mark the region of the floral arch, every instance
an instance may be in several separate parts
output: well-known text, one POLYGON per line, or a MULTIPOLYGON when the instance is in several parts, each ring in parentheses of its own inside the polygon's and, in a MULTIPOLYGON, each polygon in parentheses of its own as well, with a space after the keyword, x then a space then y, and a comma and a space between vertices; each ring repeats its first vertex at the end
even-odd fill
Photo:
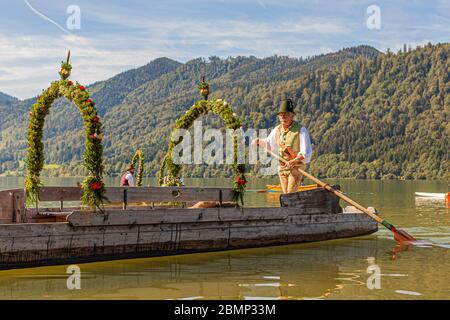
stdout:
POLYGON ((42 185, 39 177, 44 165, 44 159, 43 130, 46 118, 54 101, 60 97, 64 97, 74 103, 78 108, 82 117, 85 130, 85 142, 84 165, 89 170, 89 175, 83 180, 82 187, 83 193, 81 198, 82 204, 99 209, 105 199, 105 188, 103 180, 104 168, 103 164, 102 127, 101 121, 94 103, 83 85, 68 80, 72 68, 69 62, 70 56, 70 50, 66 62, 62 62, 59 73, 62 79, 52 82, 50 86, 38 96, 37 102, 31 107, 28 134, 28 144, 29 146, 26 161, 26 171, 25 186, 27 201, 38 204, 39 196, 39 190, 42 185))
MULTIPOLYGON (((221 118, 225 123, 228 129, 236 130, 241 127, 241 122, 237 116, 232 110, 226 101, 220 99, 212 100, 208 100, 209 90, 209 86, 204 79, 199 86, 200 93, 205 99, 196 101, 192 107, 182 116, 175 122, 174 131, 180 129, 189 129, 193 124, 195 120, 202 116, 204 116, 211 112, 221 118)), ((177 186, 181 185, 180 179, 181 165, 174 163, 172 159, 172 153, 175 146, 182 142, 182 136, 177 140, 171 138, 166 155, 162 161, 158 177, 159 181, 159 185, 177 186), (167 176, 168 183, 164 183, 165 171, 167 176)), ((240 200, 243 204, 243 196, 247 181, 245 177, 245 164, 238 164, 238 142, 237 135, 233 135, 233 168, 235 175, 233 182, 233 189, 236 200, 240 200)))

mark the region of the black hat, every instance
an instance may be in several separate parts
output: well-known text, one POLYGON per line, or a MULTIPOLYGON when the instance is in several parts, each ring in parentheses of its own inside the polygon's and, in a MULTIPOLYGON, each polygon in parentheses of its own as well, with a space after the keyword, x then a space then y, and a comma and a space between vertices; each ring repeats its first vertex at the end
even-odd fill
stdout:
POLYGON ((279 113, 286 112, 290 112, 295 114, 294 109, 294 105, 291 99, 286 99, 288 100, 283 100, 280 106, 279 113))

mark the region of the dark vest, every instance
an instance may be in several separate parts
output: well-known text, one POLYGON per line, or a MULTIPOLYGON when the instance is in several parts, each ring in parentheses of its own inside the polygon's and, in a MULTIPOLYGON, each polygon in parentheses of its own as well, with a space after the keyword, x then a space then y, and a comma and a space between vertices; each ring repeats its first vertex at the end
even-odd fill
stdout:
POLYGON ((128 170, 127 172, 124 173, 121 178, 120 186, 129 186, 128 180, 126 178, 127 174, 129 174, 128 170))

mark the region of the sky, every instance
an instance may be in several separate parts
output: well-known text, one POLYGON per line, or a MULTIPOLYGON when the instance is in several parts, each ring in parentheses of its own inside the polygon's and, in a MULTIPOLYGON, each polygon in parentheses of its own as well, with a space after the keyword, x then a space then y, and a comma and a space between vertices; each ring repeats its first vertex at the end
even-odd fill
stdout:
POLYGON ((428 43, 448 42, 450 33, 450 0, 421 1, 411 0, 386 1, 344 0, 327 1, 319 0, 200 0, 196 1, 168 0, 125 0, 0 0, 0 91, 22 99, 36 96, 54 80, 59 78, 58 71, 70 48, 73 69, 71 78, 85 84, 107 79, 123 71, 144 65, 154 59, 163 56, 182 62, 201 57, 257 56, 265 57, 277 54, 293 57, 304 57, 336 51, 346 47, 361 45, 370 45, 381 51, 402 49, 404 43, 414 47, 428 43))

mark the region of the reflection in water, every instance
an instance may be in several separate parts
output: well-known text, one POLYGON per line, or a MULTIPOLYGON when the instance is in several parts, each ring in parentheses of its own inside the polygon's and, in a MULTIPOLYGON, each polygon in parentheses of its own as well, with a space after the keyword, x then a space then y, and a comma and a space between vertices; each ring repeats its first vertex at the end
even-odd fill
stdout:
POLYGON ((315 243, 220 252, 83 264, 79 265, 82 273, 81 290, 68 290, 66 286, 67 277, 66 270, 67 266, 57 266, 28 269, 0 271, 0 299, 159 299, 379 299, 396 299, 415 298, 411 295, 399 294, 398 290, 421 293, 423 299, 449 298, 450 286, 449 276, 450 264, 448 257, 441 251, 434 249, 426 249, 413 246, 394 261, 390 259, 392 245, 392 241, 379 239, 373 236, 364 237, 315 243), (376 264, 381 269, 381 288, 370 290, 367 284, 370 274, 368 267, 376 264))
POLYGON ((411 244, 399 243, 398 241, 397 243, 392 249, 392 254, 391 259, 393 260, 397 259, 398 252, 399 253, 405 251, 406 251, 410 248, 411 244))
MULTIPOLYGON (((23 298, 79 298, 100 299, 113 298, 176 299, 185 299, 191 297, 203 297, 211 299, 248 299, 252 297, 278 299, 325 298, 349 285, 355 285, 355 281, 349 278, 349 273, 342 273, 343 269, 355 270, 355 264, 348 261, 357 260, 358 270, 365 270, 367 256, 377 256, 377 239, 370 238, 343 243, 330 241, 321 245, 315 244, 308 244, 222 252, 144 259, 139 259, 87 264, 80 264, 82 275, 82 288, 79 292, 67 290, 65 286, 67 277, 64 266, 57 266, 40 268, 4 271, 0 271, 0 298, 6 299, 23 298)), ((360 285, 364 285, 366 280, 356 282, 360 285)))
MULTIPOLYGON (((422 212, 436 212, 436 210, 439 210, 443 208, 449 209, 449 202, 445 200, 441 199, 434 198, 428 197, 415 197, 415 203, 416 209, 420 210, 422 212)), ((448 209, 446 212, 449 213, 448 209)))

